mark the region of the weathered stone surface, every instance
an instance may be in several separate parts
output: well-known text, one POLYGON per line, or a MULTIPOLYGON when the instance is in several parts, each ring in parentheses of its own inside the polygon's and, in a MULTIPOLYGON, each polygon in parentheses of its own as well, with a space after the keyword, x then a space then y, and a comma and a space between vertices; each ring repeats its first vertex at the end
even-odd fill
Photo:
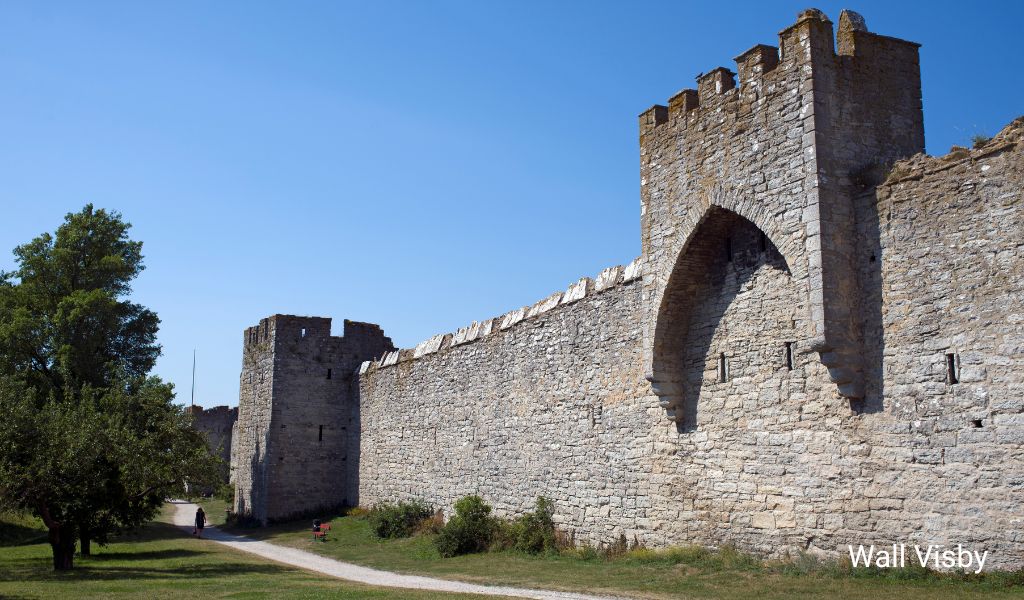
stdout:
POLYGON ((588 278, 582 278, 574 284, 571 284, 564 294, 561 300, 561 304, 569 304, 585 297, 593 286, 593 281, 588 278))
POLYGON ((621 266, 614 266, 602 270, 595 282, 595 291, 600 292, 605 290, 617 284, 619 281, 621 274, 621 266))
POLYGON ((192 424, 195 429, 204 433, 211 453, 223 460, 223 482, 227 483, 230 479, 230 470, 233 428, 238 416, 238 407, 218 406, 208 409, 204 409, 198 405, 193 405, 186 409, 192 419, 192 424))
POLYGON ((503 316, 501 319, 500 329, 503 330, 507 329, 518 323, 524 319, 529 308, 528 307, 524 307, 512 311, 503 316))
POLYGON ((438 351, 444 340, 446 334, 438 334, 423 342, 416 347, 414 351, 414 358, 418 358, 438 351))
POLYGON ((358 501, 357 467, 359 447, 358 434, 357 365, 395 348, 376 325, 345 320, 343 337, 331 337, 331 319, 323 318, 274 315, 245 330, 238 416, 232 452, 236 490, 234 511, 253 515, 263 521, 358 501))
POLYGON ((538 302, 531 307, 527 313, 526 317, 529 318, 542 314, 558 306, 561 300, 563 295, 560 291, 538 302))

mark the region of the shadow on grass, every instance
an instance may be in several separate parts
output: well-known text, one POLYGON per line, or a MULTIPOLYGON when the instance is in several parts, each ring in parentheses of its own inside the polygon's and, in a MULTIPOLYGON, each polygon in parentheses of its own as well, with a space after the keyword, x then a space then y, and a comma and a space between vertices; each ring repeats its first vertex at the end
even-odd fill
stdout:
POLYGON ((4 523, 0 525, 0 547, 4 547, 17 546, 38 543, 47 539, 47 533, 36 528, 10 523, 4 523))
POLYGON ((181 558, 198 556, 211 553, 209 551, 184 549, 165 549, 167 550, 131 552, 133 551, 104 551, 83 559, 90 562, 117 561, 131 561, 154 560, 181 558))
POLYGON ((55 580, 71 581, 80 580, 96 581, 115 580, 170 580, 185 579, 199 581, 206 579, 216 579, 231 576, 264 575, 276 575, 291 572, 289 568, 270 564, 227 562, 216 564, 196 565, 162 568, 145 568, 76 566, 72 571, 65 573, 55 573, 47 568, 40 568, 40 561, 36 560, 29 564, 25 564, 26 570, 13 569, 12 571, 0 573, 0 582, 51 582, 55 580))

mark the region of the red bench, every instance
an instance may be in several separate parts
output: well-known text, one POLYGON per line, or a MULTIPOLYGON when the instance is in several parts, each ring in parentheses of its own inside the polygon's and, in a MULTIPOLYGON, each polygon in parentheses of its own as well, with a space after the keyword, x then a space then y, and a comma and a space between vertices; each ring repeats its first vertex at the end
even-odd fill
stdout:
POLYGON ((330 523, 325 523, 320 526, 320 530, 311 532, 314 540, 325 541, 329 532, 331 528, 330 523))

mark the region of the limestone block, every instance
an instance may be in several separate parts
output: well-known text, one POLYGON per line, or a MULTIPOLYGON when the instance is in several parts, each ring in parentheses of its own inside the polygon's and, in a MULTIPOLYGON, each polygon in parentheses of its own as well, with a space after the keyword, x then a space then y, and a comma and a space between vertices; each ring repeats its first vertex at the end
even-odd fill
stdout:
POLYGON ((524 319, 529 307, 523 307, 505 314, 501 319, 500 329, 503 330, 507 329, 524 319))
POLYGON ((470 333, 475 327, 478 332, 479 324, 475 321, 469 326, 458 329, 452 338, 451 343, 452 346, 457 346, 471 341, 469 338, 470 333))
POLYGON ((617 284, 622 270, 622 266, 613 266, 602 270, 595 282, 595 291, 600 292, 605 290, 617 284))
POLYGON ((751 525, 756 528, 765 529, 772 529, 776 528, 776 522, 774 514, 766 512, 767 513, 757 513, 752 516, 751 525))
POLYGON ((588 288, 593 288, 593 281, 589 278, 585 277, 570 285, 564 294, 561 300, 562 305, 567 304, 580 300, 588 294, 588 288))
POLYGON ((419 358, 423 356, 437 352, 441 345, 446 334, 438 334, 419 344, 418 344, 414 350, 414 358, 419 358))
POLYGON ((627 282, 632 281, 638 278, 642 275, 642 257, 637 257, 626 266, 623 272, 623 282, 627 282))
POLYGON ((399 358, 400 351, 396 350, 396 351, 386 353, 381 361, 381 366, 384 367, 393 365, 397 363, 399 358))
POLYGON ((529 310, 526 317, 533 317, 546 312, 556 307, 562 299, 562 292, 556 292, 556 293, 534 304, 529 310))

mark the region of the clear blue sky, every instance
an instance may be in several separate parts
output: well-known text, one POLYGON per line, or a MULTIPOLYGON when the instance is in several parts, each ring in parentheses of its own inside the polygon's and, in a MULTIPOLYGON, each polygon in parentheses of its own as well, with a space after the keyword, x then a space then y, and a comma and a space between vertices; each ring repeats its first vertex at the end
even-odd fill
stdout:
MULTIPOLYGON (((198 349, 197 403, 236 405, 243 329, 274 313, 332 316, 339 335, 343 318, 376 322, 402 347, 543 298, 569 282, 639 255, 638 112, 693 84, 696 73, 721 65, 734 68, 733 56, 757 43, 777 44, 777 35, 808 2, 611 2, 5 2, 0 5, 0 270, 14 268, 10 248, 58 225, 64 214, 90 203, 122 212, 143 244, 147 265, 133 296, 161 316, 159 375, 177 384, 180 401, 188 402, 193 346, 198 349)), ((926 135, 929 153, 943 153, 976 133, 993 134, 1024 109, 1018 54, 1024 2, 887 2, 850 4, 865 16, 871 31, 921 42, 926 135)), ((844 4, 818 2, 835 23, 844 4)))

